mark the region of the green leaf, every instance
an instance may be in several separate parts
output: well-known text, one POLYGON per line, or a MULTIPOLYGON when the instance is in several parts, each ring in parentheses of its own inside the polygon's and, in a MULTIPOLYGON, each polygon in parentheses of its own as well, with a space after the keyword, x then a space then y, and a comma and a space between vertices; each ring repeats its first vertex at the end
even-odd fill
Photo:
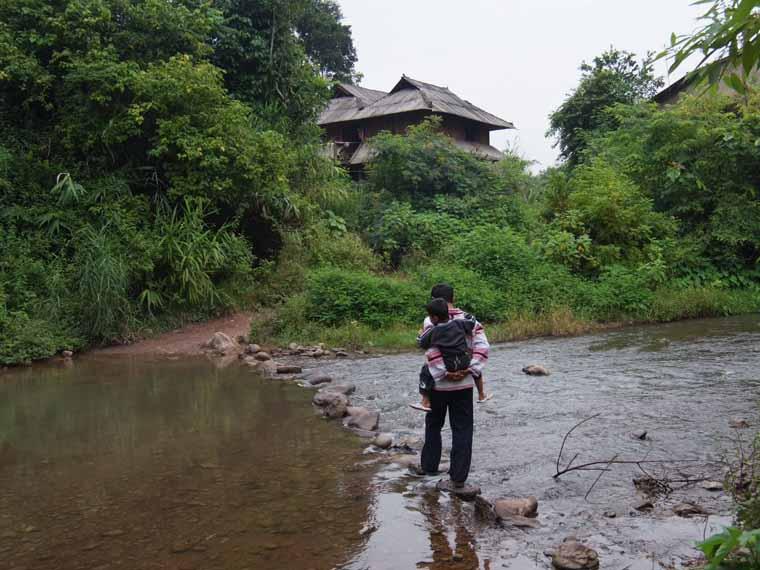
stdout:
POLYGON ((737 73, 733 73, 725 77, 725 83, 735 91, 740 94, 745 95, 747 90, 745 84, 737 73))

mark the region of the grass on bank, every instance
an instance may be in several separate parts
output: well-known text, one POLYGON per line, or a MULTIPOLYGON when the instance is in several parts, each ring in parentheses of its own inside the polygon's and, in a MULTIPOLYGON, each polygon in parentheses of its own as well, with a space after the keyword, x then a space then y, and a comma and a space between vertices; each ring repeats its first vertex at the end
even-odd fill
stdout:
MULTIPOLYGON (((721 317, 760 312, 760 294, 754 290, 728 290, 709 288, 690 288, 678 290, 662 290, 657 292, 651 305, 639 315, 620 315, 614 319, 599 320, 576 314, 570 307, 559 307, 536 314, 523 313, 500 321, 485 323, 490 342, 508 342, 540 337, 554 337, 575 336, 629 325, 663 323, 687 319, 721 317)), ((355 320, 330 327, 308 319, 303 301, 257 312, 252 320, 251 339, 259 344, 285 346, 292 342, 304 345, 322 343, 332 347, 381 352, 409 350, 416 348, 415 338, 419 331, 419 324, 395 323, 378 328, 355 320)), ((420 324, 425 314, 421 307, 420 324)))

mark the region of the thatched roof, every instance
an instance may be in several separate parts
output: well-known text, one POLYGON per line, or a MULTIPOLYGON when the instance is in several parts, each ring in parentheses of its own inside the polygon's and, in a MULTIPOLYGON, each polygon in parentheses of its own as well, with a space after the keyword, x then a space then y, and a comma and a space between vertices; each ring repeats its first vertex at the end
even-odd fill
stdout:
POLYGON ((326 110, 319 117, 318 124, 324 125, 417 111, 423 111, 456 116, 475 121, 489 127, 493 130, 514 128, 513 124, 497 117, 461 98, 446 88, 415 80, 403 75, 400 80, 388 94, 373 90, 341 84, 336 89, 336 97, 332 99, 326 110))
POLYGON ((335 95, 329 103, 327 108, 322 112, 318 120, 318 125, 324 125, 354 120, 358 118, 360 111, 387 94, 381 91, 369 89, 349 84, 339 84, 335 86, 335 95))

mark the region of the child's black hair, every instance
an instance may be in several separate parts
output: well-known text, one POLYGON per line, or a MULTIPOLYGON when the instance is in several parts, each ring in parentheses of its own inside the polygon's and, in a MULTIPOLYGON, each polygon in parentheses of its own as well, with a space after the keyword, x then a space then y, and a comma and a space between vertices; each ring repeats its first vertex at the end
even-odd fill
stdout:
POLYGON ((426 309, 430 318, 435 317, 444 322, 449 320, 448 307, 447 301, 443 298, 434 298, 426 305, 426 309))

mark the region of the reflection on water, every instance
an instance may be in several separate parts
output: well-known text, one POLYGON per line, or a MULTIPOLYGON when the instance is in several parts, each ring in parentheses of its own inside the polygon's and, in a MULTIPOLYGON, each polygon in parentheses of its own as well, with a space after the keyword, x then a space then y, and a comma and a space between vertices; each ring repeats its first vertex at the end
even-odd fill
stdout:
MULTIPOLYGON (((588 461, 613 457, 713 461, 733 445, 732 416, 755 419, 760 376, 760 327, 755 316, 635 328, 574 339, 543 339, 494 347, 485 379, 496 400, 477 409, 472 478, 489 498, 536 495, 539 501, 539 529, 498 529, 477 518, 473 506, 436 492, 434 479, 413 479, 403 468, 383 461, 385 454, 362 454, 359 439, 315 417, 309 407, 310 392, 290 384, 262 380, 236 365, 220 371, 203 360, 150 362, 88 357, 69 367, 42 367, 0 375, 0 567, 20 569, 189 569, 437 570, 546 569, 551 566, 544 553, 572 533, 600 552, 603 568, 650 568, 656 559, 677 568, 694 552, 694 541, 730 522, 731 505, 726 496, 691 487, 656 501, 653 513, 641 514, 631 508, 640 498, 631 482, 636 468, 619 467, 604 476, 584 500, 597 473, 572 473, 556 481, 551 477, 564 432, 586 416, 601 414, 569 437, 566 454, 588 461), (695 501, 713 513, 709 518, 679 519, 670 511, 675 501, 695 501), (522 365, 543 363, 553 371, 548 378, 531 378, 520 373, 522 365), (647 442, 631 438, 630 432, 642 429, 650 433, 647 442)), ((334 361, 322 370, 358 386, 352 401, 382 411, 381 427, 403 437, 420 437, 423 418, 406 405, 416 398, 414 375, 421 357, 418 353, 355 361, 334 361)))
POLYGON ((0 559, 2 568, 56 569, 83 568, 333 568, 360 546, 360 530, 366 518, 370 498, 366 492, 372 469, 353 467, 358 451, 355 438, 314 417, 308 405, 309 396, 296 386, 264 381, 237 367, 219 371, 203 361, 148 363, 123 360, 85 359, 70 367, 37 368, 0 377, 0 559))

